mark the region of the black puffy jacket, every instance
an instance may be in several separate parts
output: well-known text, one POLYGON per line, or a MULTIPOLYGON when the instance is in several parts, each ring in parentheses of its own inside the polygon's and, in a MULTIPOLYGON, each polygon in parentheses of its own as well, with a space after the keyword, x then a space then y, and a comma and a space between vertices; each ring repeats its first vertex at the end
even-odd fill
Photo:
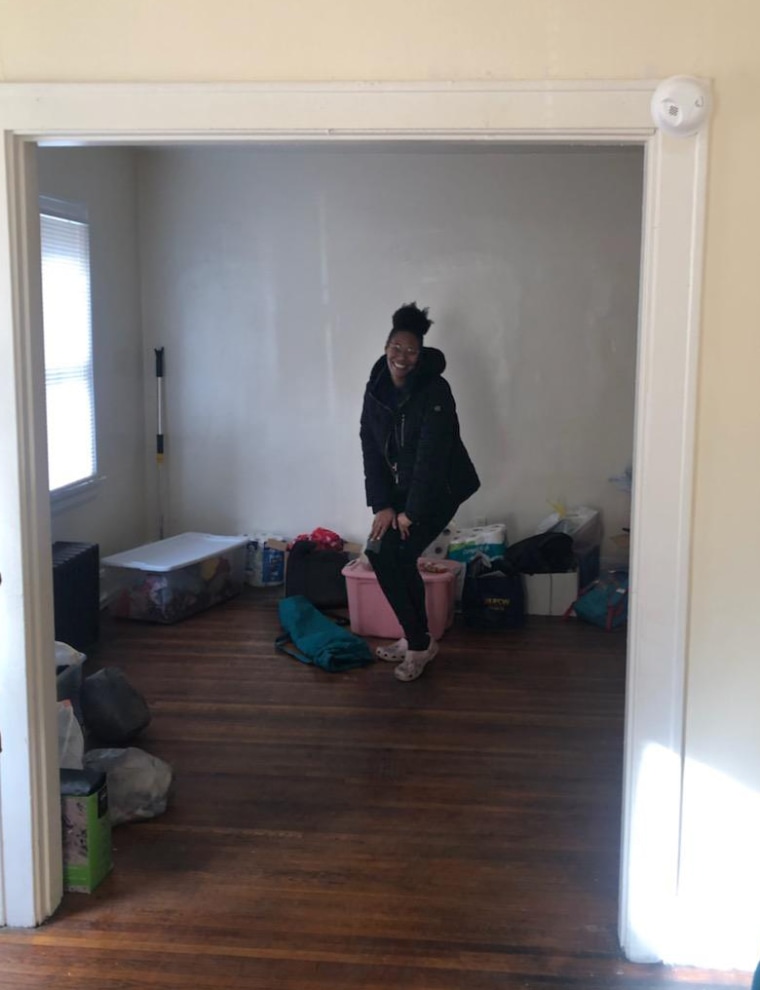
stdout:
POLYGON ((455 402, 449 385, 442 376, 446 363, 442 352, 434 348, 423 348, 418 365, 409 379, 408 388, 395 409, 382 399, 390 393, 390 374, 385 355, 374 365, 365 391, 360 432, 363 453, 367 504, 376 512, 392 505, 415 521, 425 517, 430 509, 447 501, 460 505, 480 487, 478 476, 461 438, 455 402))

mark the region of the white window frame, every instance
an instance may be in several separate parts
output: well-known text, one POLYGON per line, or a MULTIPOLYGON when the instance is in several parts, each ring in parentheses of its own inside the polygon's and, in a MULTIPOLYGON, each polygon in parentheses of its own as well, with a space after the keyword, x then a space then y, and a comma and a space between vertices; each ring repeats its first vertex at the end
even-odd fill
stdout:
MULTIPOLYGON (((84 495, 88 494, 98 479, 97 426, 95 394, 92 307, 92 276, 90 246, 90 222, 86 205, 78 202, 42 195, 39 197, 40 215, 81 224, 87 226, 87 241, 88 307, 86 332, 89 336, 89 361, 83 368, 84 372, 81 380, 87 384, 90 409, 90 419, 92 428, 91 447, 92 460, 90 473, 63 485, 50 488, 51 505, 54 511, 67 506, 84 495)), ((42 285, 44 298, 45 285, 43 253, 42 285)), ((46 396, 49 396, 49 383, 46 370, 46 396)), ((48 446, 51 442, 51 432, 48 425, 48 446)), ((44 242, 40 248, 44 253, 44 242)), ((48 410, 51 405, 48 398, 48 410)))

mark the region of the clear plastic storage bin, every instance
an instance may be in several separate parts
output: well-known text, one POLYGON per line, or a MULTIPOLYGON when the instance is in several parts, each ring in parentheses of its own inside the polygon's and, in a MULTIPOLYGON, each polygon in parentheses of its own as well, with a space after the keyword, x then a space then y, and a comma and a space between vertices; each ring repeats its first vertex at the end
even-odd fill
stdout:
POLYGON ((173 623, 237 595, 243 588, 247 536, 225 536, 188 532, 103 558, 101 562, 108 569, 107 580, 116 589, 109 606, 110 614, 120 617, 165 623, 173 623))

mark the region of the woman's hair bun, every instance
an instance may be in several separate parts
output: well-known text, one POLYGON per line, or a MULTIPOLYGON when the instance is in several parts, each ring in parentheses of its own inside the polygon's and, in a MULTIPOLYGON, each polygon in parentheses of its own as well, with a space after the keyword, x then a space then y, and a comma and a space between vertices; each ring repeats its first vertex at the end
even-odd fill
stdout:
POLYGON ((392 331, 403 331, 410 332, 422 339, 434 321, 428 319, 428 306, 421 310, 414 301, 403 305, 394 312, 392 319, 392 331))

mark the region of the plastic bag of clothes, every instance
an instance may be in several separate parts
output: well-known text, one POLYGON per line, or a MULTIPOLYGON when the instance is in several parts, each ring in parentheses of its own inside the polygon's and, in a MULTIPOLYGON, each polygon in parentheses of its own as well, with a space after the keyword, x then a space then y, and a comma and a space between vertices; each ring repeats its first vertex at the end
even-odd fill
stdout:
POLYGON ((150 819, 163 813, 166 809, 172 777, 172 768, 168 763, 136 747, 122 749, 110 748, 89 750, 84 756, 84 768, 106 773, 108 785, 109 815, 112 825, 150 819))

